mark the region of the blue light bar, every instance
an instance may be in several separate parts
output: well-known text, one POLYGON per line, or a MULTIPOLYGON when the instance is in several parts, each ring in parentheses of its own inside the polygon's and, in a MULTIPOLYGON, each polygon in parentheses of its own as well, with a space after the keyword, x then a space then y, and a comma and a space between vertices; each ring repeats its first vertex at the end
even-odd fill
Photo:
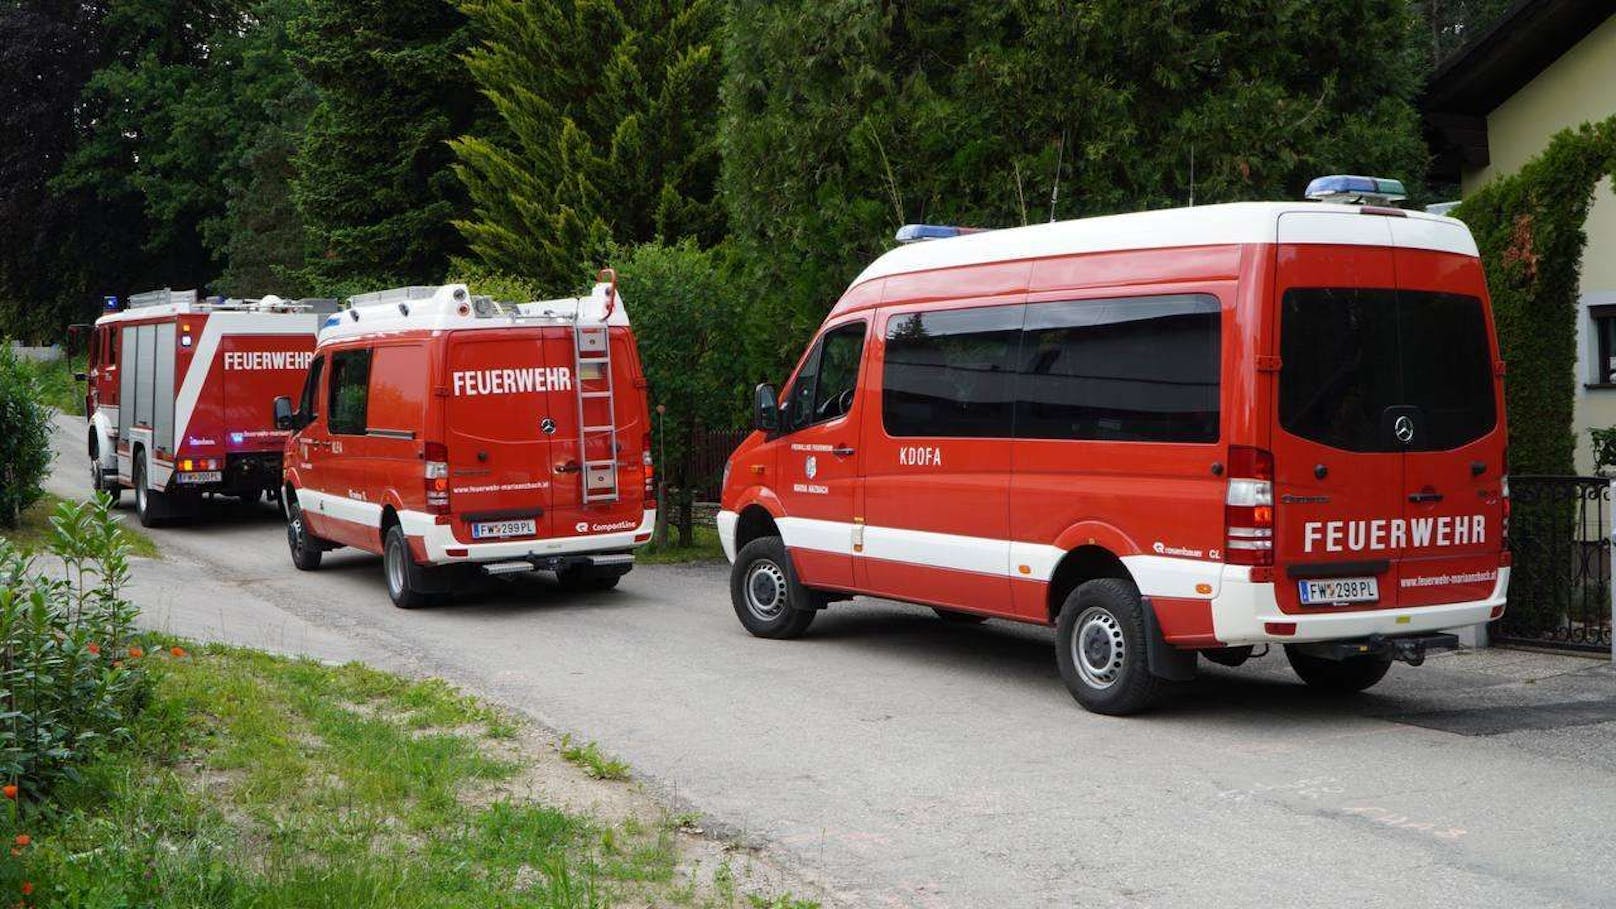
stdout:
POLYGON ((1305 192, 1306 198, 1319 201, 1354 202, 1367 202, 1385 204, 1404 200, 1406 196, 1405 186, 1399 180, 1355 175, 1330 175, 1317 178, 1310 182, 1305 192))
POLYGON ((104 297, 104 309, 109 312, 118 310, 120 303, 118 296, 109 295, 104 297))
POLYGON ((983 232, 985 228, 979 228, 943 225, 908 224, 903 226, 897 231, 895 239, 904 244, 927 240, 955 238, 962 235, 983 232))

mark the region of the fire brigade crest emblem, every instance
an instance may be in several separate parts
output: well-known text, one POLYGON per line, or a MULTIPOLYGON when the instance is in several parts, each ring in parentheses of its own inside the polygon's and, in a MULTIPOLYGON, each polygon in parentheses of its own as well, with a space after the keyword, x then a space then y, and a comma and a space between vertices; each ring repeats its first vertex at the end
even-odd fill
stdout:
POLYGON ((807 478, 811 480, 815 478, 817 473, 817 460, 815 456, 810 455, 806 458, 805 467, 805 473, 807 478))

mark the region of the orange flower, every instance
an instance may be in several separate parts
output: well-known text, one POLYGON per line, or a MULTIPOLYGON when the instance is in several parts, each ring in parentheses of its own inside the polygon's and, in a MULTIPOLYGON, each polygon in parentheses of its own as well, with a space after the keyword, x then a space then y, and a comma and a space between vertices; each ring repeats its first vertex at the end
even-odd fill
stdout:
POLYGON ((16 799, 18 794, 18 787, 14 784, 7 784, 0 790, 4 795, 6 799, 16 799))
POLYGON ((124 665, 122 660, 117 660, 112 663, 112 667, 115 669, 122 669, 124 665))
POLYGON ((144 655, 144 650, 140 647, 136 646, 129 649, 129 657, 132 659, 141 659, 144 655))
POLYGON ((187 656, 187 652, 181 647, 175 646, 170 649, 171 655, 176 658, 182 658, 187 656))
POLYGON ((31 844, 31 837, 25 833, 20 833, 15 838, 15 842, 18 847, 25 847, 31 844))
POLYGON ((21 887, 21 891, 25 896, 30 895, 33 891, 33 886, 31 882, 24 881, 21 887))
POLYGON ((93 655, 100 655, 101 650, 100 645, 94 642, 87 643, 87 650, 93 655))

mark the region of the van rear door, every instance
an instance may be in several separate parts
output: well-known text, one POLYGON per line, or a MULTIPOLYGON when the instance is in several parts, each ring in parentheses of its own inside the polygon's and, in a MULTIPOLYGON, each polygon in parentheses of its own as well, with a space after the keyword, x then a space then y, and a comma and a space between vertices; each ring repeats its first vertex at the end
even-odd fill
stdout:
POLYGON ((1405 511, 1410 539, 1399 570, 1399 605, 1412 606, 1480 600, 1491 596, 1497 577, 1503 504, 1500 496, 1505 452, 1502 389, 1496 374, 1496 346, 1486 305, 1485 279, 1479 259, 1468 255, 1411 246, 1467 247, 1463 229, 1447 222, 1395 218, 1396 258, 1404 392, 1413 435, 1405 446, 1405 511), (1435 231, 1460 235, 1451 239, 1432 235, 1435 231))
MULTIPOLYGON (((613 326, 606 331, 607 355, 590 345, 581 358, 575 347, 574 328, 548 327, 543 334, 546 357, 551 364, 577 365, 571 393, 557 398, 558 409, 565 400, 564 412, 556 413, 557 430, 552 439, 552 458, 564 471, 553 476, 552 504, 554 536, 567 536, 618 533, 639 528, 644 516, 645 453, 649 427, 644 378, 633 335, 627 327, 613 326), (590 483, 592 501, 585 503, 585 485, 590 483), (580 431, 579 415, 590 431, 580 431), (585 465, 596 465, 592 473, 585 465)), ((586 335, 586 345, 596 344, 599 335, 586 335)))
POLYGON ((470 543, 549 536, 554 470, 551 445, 561 418, 573 406, 571 364, 548 362, 540 328, 510 328, 451 331, 447 347, 446 389, 449 395, 444 430, 450 474, 450 504, 456 538, 470 543))
POLYGON ((1279 607, 1286 612, 1392 607, 1398 604, 1398 562, 1405 546, 1403 446, 1394 439, 1395 407, 1401 404, 1395 263, 1388 218, 1351 213, 1285 213, 1279 220, 1275 300, 1281 363, 1273 434, 1276 584, 1279 607))

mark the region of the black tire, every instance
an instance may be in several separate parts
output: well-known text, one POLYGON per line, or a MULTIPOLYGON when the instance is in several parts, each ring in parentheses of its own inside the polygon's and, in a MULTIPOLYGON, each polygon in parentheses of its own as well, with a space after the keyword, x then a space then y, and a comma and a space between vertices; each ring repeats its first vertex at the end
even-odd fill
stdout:
POLYGON ((556 577, 561 588, 567 591, 581 593, 586 592, 611 590, 617 586, 622 576, 618 573, 604 573, 587 566, 579 566, 556 572, 556 577))
POLYGON ((103 473, 99 451, 99 445, 93 431, 89 440, 89 465, 91 473, 91 483, 93 492, 107 501, 109 507, 115 507, 119 504, 122 489, 115 478, 109 482, 103 473))
POLYGON ((1073 698, 1091 712, 1115 716, 1129 715, 1148 708, 1159 694, 1163 683, 1149 671, 1147 655, 1148 643, 1143 601, 1131 581, 1104 578, 1087 581, 1068 594, 1057 621, 1056 647, 1059 672, 1073 698))
POLYGON ((437 604, 444 598, 439 581, 441 577, 435 568, 417 565, 410 554, 407 539, 400 526, 396 524, 388 528, 384 541, 384 572, 390 597, 395 606, 404 609, 420 608, 437 604))
POLYGON ((138 520, 143 527, 151 528, 160 526, 168 520, 170 511, 168 497, 164 492, 149 489, 147 481, 147 462, 144 449, 136 457, 133 472, 134 496, 138 520))
POLYGON ((1302 651, 1295 645, 1285 645, 1286 656, 1297 675, 1311 688, 1324 693, 1342 695, 1360 692, 1377 684, 1388 672, 1391 662, 1390 658, 1356 657, 1338 661, 1310 655, 1302 651))
POLYGON ((948 624, 967 625, 973 625, 980 624, 988 620, 989 616, 967 612, 933 607, 933 611, 939 619, 948 624))
POLYGON ((321 563, 324 549, 321 541, 308 532, 298 501, 294 498, 289 498, 286 506, 288 544, 292 562, 297 569, 304 571, 312 571, 318 569, 321 563))
POLYGON ((812 623, 817 611, 812 606, 812 593, 798 581, 787 550, 780 538, 771 536, 754 539, 740 550, 732 568, 730 586, 734 610, 742 625, 754 636, 772 639, 789 639, 802 635, 812 623))

